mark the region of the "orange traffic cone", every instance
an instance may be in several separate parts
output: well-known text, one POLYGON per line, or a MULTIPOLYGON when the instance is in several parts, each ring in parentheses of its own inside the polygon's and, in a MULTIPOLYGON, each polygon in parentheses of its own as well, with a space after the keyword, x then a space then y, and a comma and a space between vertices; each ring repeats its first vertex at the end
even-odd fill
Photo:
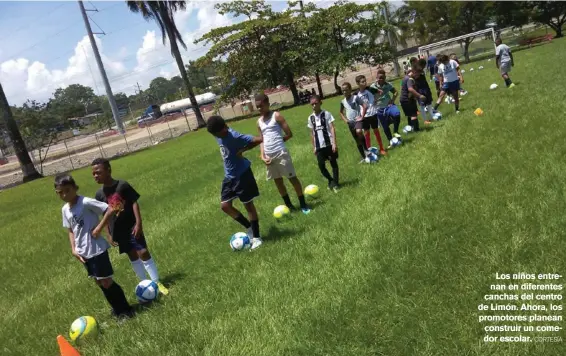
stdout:
POLYGON ((80 356, 80 353, 65 339, 62 335, 58 335, 57 337, 57 341, 60 351, 61 356, 80 356))

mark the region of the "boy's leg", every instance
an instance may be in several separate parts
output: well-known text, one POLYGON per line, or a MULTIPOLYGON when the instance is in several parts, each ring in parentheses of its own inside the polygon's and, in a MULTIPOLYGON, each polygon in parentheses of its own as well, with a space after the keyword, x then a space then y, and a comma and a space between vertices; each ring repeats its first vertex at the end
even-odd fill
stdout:
POLYGON ((221 201, 221 209, 228 215, 243 226, 244 228, 249 229, 251 225, 249 221, 242 215, 240 211, 233 207, 233 200, 238 197, 235 190, 237 185, 232 181, 224 180, 222 184, 221 201))
POLYGON ((339 185, 339 169, 337 161, 338 157, 338 152, 331 154, 330 159, 329 157, 330 164, 332 168, 333 173, 333 177, 335 192, 339 185))
POLYGON ((399 135, 400 120, 400 115, 395 115, 390 117, 393 122, 394 130, 394 134, 399 135))
POLYGON ((290 159, 287 152, 280 152, 270 156, 272 162, 266 167, 267 171, 267 176, 268 180, 273 179, 275 184, 284 203, 289 209, 294 210, 295 208, 292 203, 289 196, 282 177, 289 176, 289 173, 294 174, 294 172, 289 172, 288 166, 290 159))
POLYGON ((141 258, 139 257, 138 252, 133 248, 131 248, 128 252, 128 256, 134 271, 139 280, 141 281, 146 279, 146 270, 143 263, 141 258))
POLYGON ((459 112, 459 87, 453 90, 453 96, 455 105, 455 109, 458 114, 459 112))
POLYGON ((348 122, 348 127, 352 136, 354 139, 359 152, 363 160, 364 158, 365 160, 365 153, 363 145, 360 143, 355 127, 355 123, 351 122, 349 124, 348 122))
POLYGON ((442 89, 434 106, 434 111, 437 111, 439 106, 444 98, 446 94, 446 91, 443 89, 442 89))
POLYGON ((388 140, 391 141, 393 137, 389 126, 389 120, 387 115, 387 111, 386 109, 384 110, 379 112, 378 117, 379 121, 388 140))
POLYGON ((261 236, 260 238, 259 221, 257 211, 253 202, 254 199, 259 196, 259 190, 253 172, 250 167, 250 169, 243 173, 238 184, 237 193, 240 200, 248 212, 249 223, 250 227, 248 230, 248 235, 251 235, 251 249, 254 250, 262 244, 261 236))
POLYGON ((253 202, 254 201, 250 201, 250 202, 244 204, 244 206, 248 212, 248 216, 250 223, 253 237, 260 237, 259 222, 257 211, 253 202))
POLYGON ((373 130, 375 136, 378 142, 378 143, 380 150, 381 155, 386 155, 387 153, 385 150, 381 137, 378 127, 379 127, 377 114, 367 119, 370 119, 369 123, 373 130))
POLYGON ((310 211, 310 209, 306 203, 302 188, 302 185, 299 179, 295 176, 290 178, 289 179, 293 186, 298 197, 300 204, 301 209, 303 213, 308 214, 310 211))
POLYGON ((328 183, 328 188, 331 189, 332 187, 333 181, 332 177, 328 171, 325 164, 326 160, 326 158, 323 151, 322 150, 318 152, 317 153, 317 164, 320 171, 323 176, 327 179, 328 183))
POLYGON ((370 117, 364 117, 363 122, 362 120, 362 125, 364 140, 364 142, 367 148, 371 147, 371 143, 370 130, 371 127, 370 122, 370 117))
POLYGON ((285 205, 290 209, 295 209, 295 208, 292 203, 288 194, 284 181, 282 177, 280 177, 273 180, 278 190, 280 195, 283 200, 285 205))

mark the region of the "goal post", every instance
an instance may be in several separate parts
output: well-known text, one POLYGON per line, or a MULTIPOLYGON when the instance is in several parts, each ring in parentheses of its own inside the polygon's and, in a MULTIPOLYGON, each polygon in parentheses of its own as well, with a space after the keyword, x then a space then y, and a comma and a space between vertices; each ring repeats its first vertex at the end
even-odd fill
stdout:
POLYGON ((466 39, 472 37, 479 37, 481 40, 475 39, 467 50, 470 50, 472 44, 476 44, 473 49, 474 56, 483 54, 491 51, 491 48, 495 48, 496 33, 494 28, 490 27, 482 30, 456 37, 418 47, 418 52, 419 56, 426 55, 427 58, 432 53, 436 54, 449 52, 459 53, 459 57, 465 57, 465 49, 463 44, 466 39), (482 37, 488 36, 491 34, 491 40, 486 40, 482 37))

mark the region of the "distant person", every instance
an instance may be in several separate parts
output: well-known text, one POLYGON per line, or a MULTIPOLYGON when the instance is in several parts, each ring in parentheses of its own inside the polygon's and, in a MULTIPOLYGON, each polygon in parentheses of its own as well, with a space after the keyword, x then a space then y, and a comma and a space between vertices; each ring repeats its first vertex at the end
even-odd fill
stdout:
POLYGON ((146 271, 152 281, 157 284, 160 292, 165 295, 169 293, 167 288, 160 281, 157 266, 148 249, 143 228, 139 201, 140 195, 126 180, 117 180, 113 178, 110 162, 104 158, 97 158, 91 164, 93 177, 97 183, 103 185, 96 193, 95 198, 99 201, 116 207, 120 210, 107 226, 108 237, 112 245, 119 247, 120 254, 126 253, 136 275, 140 281, 146 280, 146 271))
MULTIPOLYGON (((450 54, 450 59, 451 59, 457 62, 460 67, 460 63, 461 64, 455 52, 450 54)), ((463 96, 467 94, 467 92, 463 87, 461 84, 460 88, 460 92, 459 90, 460 96, 463 96)))
POLYGON ((365 140, 363 134, 363 118, 367 109, 367 105, 363 102, 361 98, 356 95, 352 95, 352 88, 350 82, 344 82, 341 87, 344 97, 340 104, 340 114, 343 121, 347 124, 351 134, 355 141, 362 160, 359 163, 364 163, 367 153, 367 148, 365 145, 365 140))
POLYGON ((311 93, 313 95, 317 95, 315 88, 312 88, 311 93))
POLYGON ((403 66, 403 70, 405 75, 409 72, 410 66, 408 62, 404 61, 402 62, 403 66))
POLYGON ((110 219, 112 211, 108 209, 108 204, 76 194, 79 188, 71 175, 63 174, 55 177, 54 187, 57 194, 65 203, 62 209, 62 217, 63 227, 67 229, 72 255, 83 264, 89 277, 93 279, 100 288, 111 307, 113 315, 120 318, 133 316, 134 310, 129 304, 120 285, 113 280, 113 271, 108 252, 110 246, 109 242, 99 235, 106 223, 110 219), (99 216, 104 215, 103 219, 99 223, 99 216))
POLYGON ((441 91, 433 110, 435 113, 447 93, 453 96, 455 105, 456 113, 459 113, 459 98, 460 82, 464 83, 464 79, 461 73, 460 68, 457 62, 451 59, 446 55, 441 55, 439 59, 438 73, 440 81, 441 91))
POLYGON ((334 123, 334 118, 330 112, 321 109, 322 99, 317 95, 312 95, 310 102, 314 112, 309 116, 307 125, 311 130, 311 139, 314 154, 316 155, 319 169, 328 182, 328 188, 338 194, 339 184, 339 169, 337 161, 338 157, 338 150, 337 141, 334 123), (329 161, 332 168, 332 174, 331 176, 326 167, 326 161, 329 161))
POLYGON ((431 106, 433 99, 431 90, 426 77, 426 69, 427 63, 426 59, 419 59, 419 68, 417 69, 419 72, 419 76, 415 78, 415 83, 417 87, 419 94, 423 95, 427 98, 423 101, 419 100, 418 103, 420 108, 420 112, 423 118, 424 124, 431 124, 432 121, 427 119, 427 112, 430 116, 432 120, 433 116, 433 111, 431 106))
POLYGON ((391 141, 393 138, 390 128, 390 120, 394 125, 395 137, 401 137, 398 132, 400 123, 400 114, 397 109, 395 114, 391 116, 389 112, 393 113, 392 105, 393 107, 397 96, 397 92, 393 85, 387 82, 385 75, 379 73, 377 82, 370 86, 377 91, 376 98, 377 116, 383 130, 390 144, 388 148, 392 148, 391 141))
POLYGON ((509 73, 514 65, 514 59, 510 49, 507 45, 503 44, 501 38, 496 38, 496 66, 500 71, 501 75, 503 78, 507 87, 510 88, 514 87, 515 85, 511 80, 509 73))
POLYGON ((432 81, 435 76, 435 68, 437 61, 437 59, 435 55, 431 54, 426 61, 430 76, 430 81, 431 79, 432 81))
POLYGON ((379 131, 379 127, 377 115, 377 108, 375 105, 375 98, 374 94, 377 94, 377 90, 368 86, 365 75, 359 75, 355 78, 359 88, 357 96, 361 98, 363 102, 367 107, 364 119, 362 125, 363 125, 366 147, 371 147, 371 138, 370 129, 373 131, 378 143, 382 155, 386 154, 379 131))
POLYGON ((418 113, 417 100, 425 101, 426 97, 418 93, 416 87, 414 76, 418 76, 419 72, 417 70, 414 74, 411 69, 407 74, 402 80, 401 85, 400 104, 405 115, 407 117, 408 125, 412 127, 413 131, 419 131, 418 113))
POLYGON ((261 157, 266 166, 266 174, 267 180, 273 180, 286 206, 291 210, 296 210, 290 199, 284 182, 284 178, 288 178, 292 185, 298 197, 301 210, 305 215, 310 213, 311 211, 305 200, 301 183, 296 174, 291 156, 285 144, 293 136, 290 128, 287 122, 280 112, 270 110, 269 98, 265 95, 259 93, 255 98, 256 107, 258 108, 261 115, 257 122, 258 130, 261 136, 261 157))
POLYGON ((254 250, 263 244, 260 236, 260 232, 258 215, 253 200, 259 196, 259 192, 256 181, 251 168, 251 162, 242 156, 244 152, 253 148, 261 143, 261 138, 242 134, 228 127, 222 117, 218 116, 211 116, 207 121, 207 131, 214 136, 219 146, 224 166, 224 177, 221 188, 221 209, 228 215, 240 224, 247 229, 247 233, 251 238, 251 250, 254 250), (237 198, 241 201, 248 213, 248 218, 245 218, 240 211, 233 207, 233 201, 237 198))

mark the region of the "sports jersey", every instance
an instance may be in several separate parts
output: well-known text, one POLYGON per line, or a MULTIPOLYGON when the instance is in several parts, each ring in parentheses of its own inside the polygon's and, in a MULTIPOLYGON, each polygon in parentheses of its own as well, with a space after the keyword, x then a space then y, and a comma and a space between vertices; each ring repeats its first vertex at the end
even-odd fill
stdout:
POLYGON ((365 117, 369 117, 374 116, 377 114, 377 108, 375 104, 375 98, 374 94, 376 94, 377 90, 370 87, 368 87, 363 91, 358 91, 357 96, 361 99, 363 103, 367 105, 367 109, 366 112, 365 117))
POLYGON ((395 93, 395 89, 390 83, 386 82, 385 82, 383 86, 381 86, 377 83, 372 84, 371 87, 377 91, 378 94, 381 89, 382 93, 381 95, 377 94, 376 103, 376 107, 379 108, 383 108, 387 107, 390 103, 391 101, 391 97, 390 93, 395 93))
POLYGON ((450 61, 446 64, 442 63, 438 66, 438 73, 442 75, 443 75, 445 83, 446 82, 451 82, 458 81, 459 79, 457 71, 457 69, 459 66, 457 62, 453 60, 448 60, 450 61))
POLYGON ((242 134, 230 128, 229 128, 227 137, 215 137, 220 147, 220 151, 223 159, 225 173, 225 177, 229 179, 238 178, 242 173, 246 172, 251 165, 251 162, 247 159, 238 155, 239 151, 253 142, 253 136, 242 134))
POLYGON ((341 113, 344 109, 346 112, 346 116, 349 121, 355 121, 361 114, 363 103, 362 99, 356 95, 352 95, 348 98, 343 98, 340 104, 340 109, 341 113))
POLYGON ((283 139, 283 135, 281 127, 275 118, 275 112, 271 112, 265 116, 270 118, 266 122, 262 116, 258 120, 258 125, 262 133, 263 139, 264 150, 265 154, 270 154, 278 152, 285 150, 285 144, 283 139))
POLYGON ((331 147, 334 142, 334 138, 332 135, 331 124, 334 120, 332 114, 327 111, 323 110, 318 114, 313 112, 309 117, 307 125, 313 132, 315 140, 315 146, 317 151, 323 148, 327 147, 331 147))
POLYGON ((507 63, 511 61, 511 57, 510 56, 511 50, 508 46, 504 44, 501 44, 496 47, 496 56, 499 56, 500 63, 507 63))

